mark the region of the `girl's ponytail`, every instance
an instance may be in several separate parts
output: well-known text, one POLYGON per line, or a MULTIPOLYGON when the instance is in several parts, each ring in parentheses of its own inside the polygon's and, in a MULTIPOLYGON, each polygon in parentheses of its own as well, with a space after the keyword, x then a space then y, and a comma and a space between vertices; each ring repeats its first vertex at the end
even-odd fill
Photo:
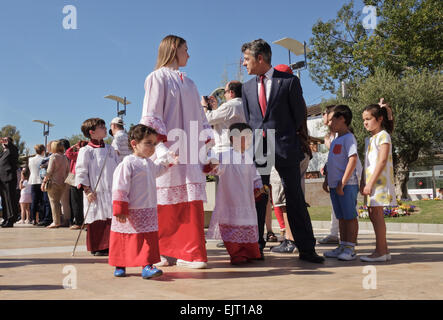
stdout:
POLYGON ((377 104, 372 104, 365 107, 364 111, 368 111, 369 112, 377 119, 378 119, 383 116, 383 120, 381 124, 382 128, 388 132, 390 134, 392 134, 394 127, 394 122, 392 114, 392 111, 389 105, 388 105, 381 107, 377 104))
POLYGON ((380 107, 380 113, 383 117, 382 126, 389 134, 392 134, 394 127, 394 123, 392 113, 392 111, 389 106, 385 106, 387 107, 380 107), (390 116, 389 114, 390 111, 390 116), (389 107, 389 111, 388 109, 389 107))

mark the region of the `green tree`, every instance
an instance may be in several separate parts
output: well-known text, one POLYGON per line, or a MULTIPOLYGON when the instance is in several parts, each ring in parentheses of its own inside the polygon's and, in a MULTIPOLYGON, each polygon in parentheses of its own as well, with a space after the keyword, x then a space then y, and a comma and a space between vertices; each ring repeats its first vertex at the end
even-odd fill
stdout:
MULTIPOLYGON (((87 141, 90 139, 86 138, 83 134, 75 134, 69 137, 65 137, 70 143, 71 146, 75 144, 81 140, 87 141)), ((112 136, 108 136, 108 137, 104 139, 104 142, 108 144, 111 144, 113 140, 113 138, 112 136)))
POLYGON ((442 92, 443 75, 439 72, 424 70, 420 72, 416 71, 407 71, 401 79, 392 71, 387 71, 383 69, 375 69, 374 75, 361 82, 358 87, 353 90, 348 98, 338 98, 336 103, 343 103, 349 105, 353 112, 352 126, 358 142, 360 157, 364 155, 364 139, 370 134, 363 128, 362 111, 365 106, 375 103, 382 97, 391 105, 394 116, 394 131, 392 135, 393 153, 393 159, 395 172, 396 192, 398 197, 407 198, 407 184, 409 177, 410 166, 419 159, 420 155, 432 155, 435 151, 437 146, 441 146, 443 142, 443 136, 441 128, 443 127, 443 90, 442 92))
POLYGON ((338 11, 336 18, 325 22, 319 20, 312 28, 313 36, 310 40, 311 51, 308 55, 310 72, 311 77, 322 89, 336 92, 340 81, 346 81, 350 89, 368 76, 373 75, 377 67, 382 67, 392 72, 398 76, 403 76, 408 70, 441 70, 443 62, 443 0, 364 0, 365 5, 373 5, 377 7, 377 25, 375 30, 366 30, 362 23, 364 17, 362 13, 354 9, 354 1, 352 0, 338 11))
POLYGON ((69 137, 65 137, 65 139, 69 141, 70 145, 72 146, 81 140, 89 140, 82 134, 73 134, 73 135, 69 137))
POLYGON ((0 137, 11 137, 15 146, 17 146, 19 154, 20 155, 28 155, 30 150, 25 147, 25 142, 21 141, 21 137, 20 133, 15 126, 11 125, 6 125, 0 129, 0 137))

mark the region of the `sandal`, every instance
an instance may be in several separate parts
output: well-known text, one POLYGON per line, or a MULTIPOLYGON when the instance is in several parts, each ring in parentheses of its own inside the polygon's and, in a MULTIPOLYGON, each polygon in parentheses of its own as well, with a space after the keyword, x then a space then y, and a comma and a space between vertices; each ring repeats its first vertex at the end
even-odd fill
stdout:
POLYGON ((278 242, 278 239, 272 231, 268 231, 267 233, 266 240, 268 242, 278 242))

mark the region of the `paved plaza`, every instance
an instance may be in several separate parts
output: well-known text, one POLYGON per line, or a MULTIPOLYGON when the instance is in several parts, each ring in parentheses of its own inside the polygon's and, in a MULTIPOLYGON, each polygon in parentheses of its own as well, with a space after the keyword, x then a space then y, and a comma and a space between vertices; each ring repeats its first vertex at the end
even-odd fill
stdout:
MULTIPOLYGON (((277 254, 269 252, 269 247, 279 243, 268 243, 264 261, 257 261, 241 266, 231 266, 225 249, 216 247, 216 241, 207 241, 209 269, 193 270, 176 267, 163 267, 164 275, 153 280, 143 280, 140 275, 141 268, 127 268, 127 278, 114 278, 112 267, 107 264, 107 257, 95 257, 86 251, 84 231, 81 237, 76 255, 72 258, 71 253, 78 232, 64 228, 51 230, 28 226, 17 226, 9 229, 0 229, 0 289, 2 300, 39 299, 106 299, 215 300, 275 300, 360 299, 424 299, 428 300, 443 299, 443 236, 435 234, 388 233, 388 237, 392 258, 391 262, 375 264, 364 263, 359 261, 345 262, 328 259, 322 266, 300 261, 296 254, 277 254)), ((375 238, 372 232, 362 230, 358 239, 358 254, 368 254, 373 250, 375 238)), ((334 247, 324 245, 316 245, 319 254, 334 247)), ((325 235, 328 230, 314 229, 317 239, 325 235)))

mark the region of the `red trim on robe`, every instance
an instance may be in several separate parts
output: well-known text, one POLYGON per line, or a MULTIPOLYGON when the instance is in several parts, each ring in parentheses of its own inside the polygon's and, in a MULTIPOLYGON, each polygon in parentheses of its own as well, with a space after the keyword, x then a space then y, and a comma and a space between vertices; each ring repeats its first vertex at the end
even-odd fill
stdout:
POLYGON ((114 216, 121 215, 128 215, 129 213, 129 203, 127 202, 114 200, 112 204, 113 204, 113 214, 114 216))
POLYGON ((197 201, 187 202, 170 205, 158 205, 159 244, 161 255, 172 257, 188 261, 192 261, 207 262, 207 255, 205 242, 204 225, 204 216, 203 201, 197 201))
POLYGON ((240 243, 230 242, 224 241, 225 247, 229 254, 231 258, 231 261, 235 261, 239 258, 253 259, 257 259, 261 257, 259 246, 257 242, 253 243, 240 243))
POLYGON ((87 250, 93 252, 108 249, 109 247, 109 242, 111 225, 112 219, 108 219, 106 220, 98 220, 88 225, 86 242, 87 246, 87 250))
POLYGON ((104 148, 105 146, 105 144, 103 140, 98 141, 98 140, 91 139, 88 144, 90 146, 94 148, 104 148))
POLYGON ((111 266, 122 267, 142 267, 160 262, 160 255, 158 237, 158 232, 135 233, 133 234, 120 233, 112 231, 110 233, 109 259, 109 263, 111 266))
POLYGON ((204 173, 208 173, 212 171, 216 166, 216 165, 210 163, 203 166, 203 171, 204 173))
POLYGON ((163 142, 163 143, 167 142, 167 137, 166 135, 158 134, 157 135, 157 141, 158 143, 163 142))

